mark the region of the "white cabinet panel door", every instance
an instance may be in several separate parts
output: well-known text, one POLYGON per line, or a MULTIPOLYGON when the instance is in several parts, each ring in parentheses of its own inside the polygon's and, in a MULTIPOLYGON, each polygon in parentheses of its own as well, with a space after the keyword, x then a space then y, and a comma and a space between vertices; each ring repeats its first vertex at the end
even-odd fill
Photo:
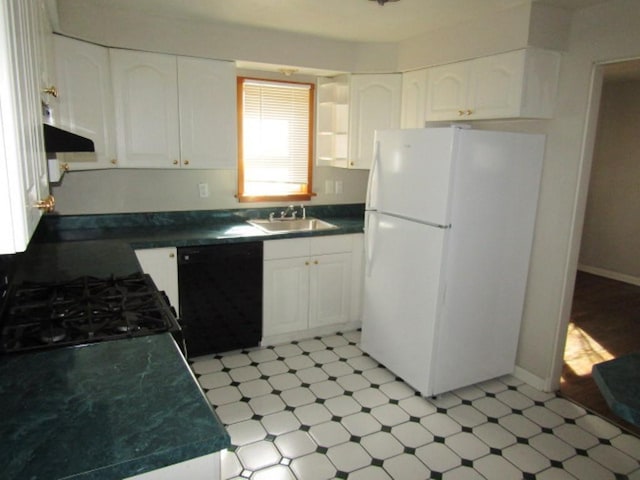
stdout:
POLYGON ((133 167, 160 168, 179 167, 180 150, 179 146, 178 94, 176 56, 123 50, 110 50, 117 131, 117 143, 118 159, 124 166, 133 167))
POLYGON ((301 256, 296 258, 265 261, 263 275, 263 336, 267 336, 303 330, 308 328, 309 286, 309 259, 301 256))
POLYGON ((112 92, 108 49, 97 45, 72 39, 54 34, 54 42, 59 95, 58 120, 61 126, 93 140, 95 148, 95 160, 88 154, 64 154, 64 160, 71 162, 71 170, 101 169, 114 167, 116 163, 115 142, 115 122, 113 114, 113 96, 112 92), (94 161, 82 161, 90 158, 94 161))
POLYGON ((351 80, 351 91, 349 120, 350 124, 349 133, 351 138, 350 149, 349 168, 362 169, 370 169, 373 157, 373 143, 375 131, 379 129, 399 128, 400 124, 402 79, 400 74, 382 74, 380 75, 352 75, 351 80))
POLYGON ((181 160, 182 166, 193 168, 221 168, 234 169, 237 165, 236 116, 236 80, 234 63, 199 59, 186 57, 178 57, 178 71, 181 150, 181 160))
POLYGON ((311 258, 310 273, 310 294, 309 317, 309 328, 342 323, 349 321, 351 298, 351 253, 341 253, 343 254, 322 255, 311 258))
POLYGON ((144 272, 151 276, 157 288, 164 291, 167 295, 171 304, 178 313, 179 311, 179 301, 178 278, 176 248, 174 247, 139 249, 135 251, 138 260, 144 272))

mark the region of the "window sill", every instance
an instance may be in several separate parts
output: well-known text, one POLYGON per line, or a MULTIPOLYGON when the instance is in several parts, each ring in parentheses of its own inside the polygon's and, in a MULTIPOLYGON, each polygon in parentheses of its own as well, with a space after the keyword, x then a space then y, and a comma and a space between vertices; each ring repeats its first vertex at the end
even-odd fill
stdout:
POLYGON ((238 194, 237 193, 236 197, 240 203, 259 202, 293 202, 306 201, 311 200, 312 197, 317 195, 314 192, 309 194, 278 195, 268 196, 250 196, 238 194))

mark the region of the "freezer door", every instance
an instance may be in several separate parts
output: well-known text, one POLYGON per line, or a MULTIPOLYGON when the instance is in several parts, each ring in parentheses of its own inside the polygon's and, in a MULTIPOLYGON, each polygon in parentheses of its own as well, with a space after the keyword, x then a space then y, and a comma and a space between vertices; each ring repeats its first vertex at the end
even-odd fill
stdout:
POLYGON ((441 273, 443 250, 448 230, 429 226, 374 212, 367 212, 365 228, 365 272, 363 318, 361 348, 424 395, 430 395, 434 340, 434 330, 442 298, 441 273))
POLYGON ((426 129, 381 130, 375 133, 375 153, 371 171, 367 199, 367 209, 381 212, 436 225, 449 225, 449 203, 451 184, 451 176, 457 133, 456 128, 432 128, 426 129))

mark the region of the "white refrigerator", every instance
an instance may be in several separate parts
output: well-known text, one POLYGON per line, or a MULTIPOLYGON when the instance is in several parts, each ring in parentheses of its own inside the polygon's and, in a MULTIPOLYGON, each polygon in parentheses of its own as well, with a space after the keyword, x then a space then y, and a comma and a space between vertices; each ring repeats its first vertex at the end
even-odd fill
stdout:
POLYGON ((370 172, 365 215, 365 272, 361 348, 425 396, 434 395, 513 372, 527 280, 545 143, 544 135, 474 130, 457 127, 376 131, 373 165, 370 172))

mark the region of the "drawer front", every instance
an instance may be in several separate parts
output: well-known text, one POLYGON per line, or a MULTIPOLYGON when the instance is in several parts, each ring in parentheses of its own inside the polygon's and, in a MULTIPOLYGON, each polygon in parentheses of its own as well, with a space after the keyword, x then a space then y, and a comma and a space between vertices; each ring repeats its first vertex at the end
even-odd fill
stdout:
POLYGON ((351 252, 353 247, 353 235, 334 235, 330 236, 314 237, 310 238, 310 255, 316 255, 351 252))
POLYGON ((310 251, 309 238, 296 238, 292 239, 272 240, 264 241, 264 247, 263 256, 264 260, 300 257, 309 257, 310 251))

